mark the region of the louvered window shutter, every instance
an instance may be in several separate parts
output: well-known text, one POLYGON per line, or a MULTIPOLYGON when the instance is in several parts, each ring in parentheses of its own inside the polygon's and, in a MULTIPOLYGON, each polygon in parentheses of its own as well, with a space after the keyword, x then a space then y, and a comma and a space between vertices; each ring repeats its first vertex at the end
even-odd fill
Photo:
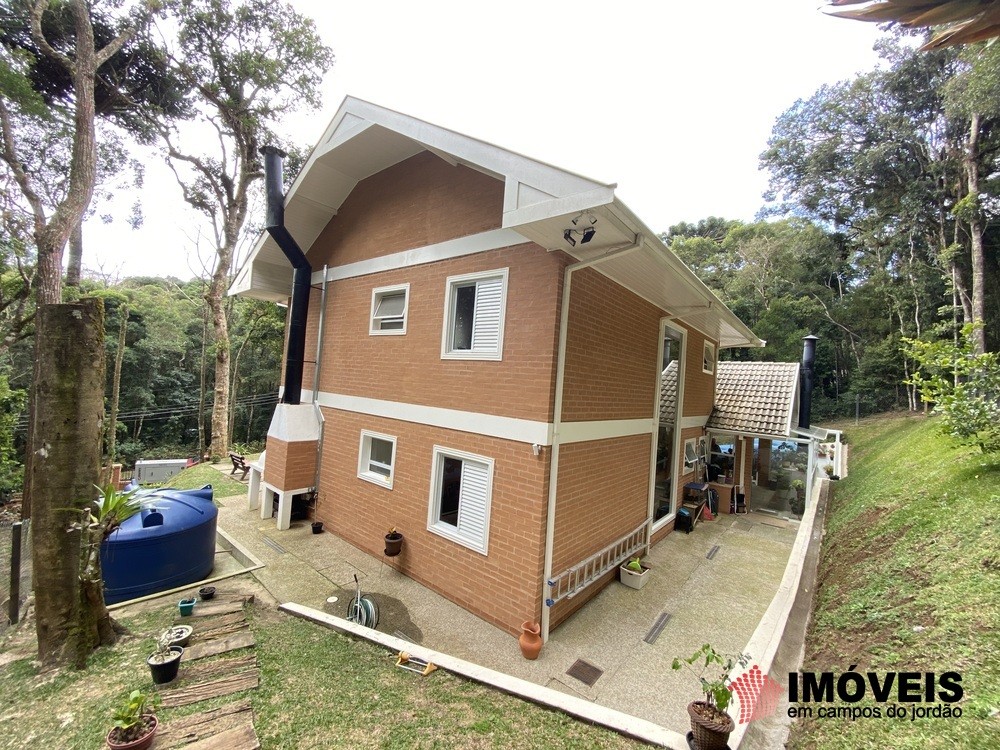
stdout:
POLYGON ((489 493, 489 466, 468 460, 463 460, 458 522, 458 534, 469 543, 485 552, 487 545, 487 529, 489 493))
POLYGON ((472 351, 498 353, 500 346, 500 330, 502 314, 503 290, 503 278, 492 278, 477 282, 476 287, 475 313, 473 322, 472 351))

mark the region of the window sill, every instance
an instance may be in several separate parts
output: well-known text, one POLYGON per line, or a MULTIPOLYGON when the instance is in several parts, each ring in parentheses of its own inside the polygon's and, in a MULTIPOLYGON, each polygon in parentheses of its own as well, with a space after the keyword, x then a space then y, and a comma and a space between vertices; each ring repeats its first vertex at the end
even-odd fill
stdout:
POLYGON ((428 530, 438 535, 481 554, 487 557, 487 548, 485 543, 481 544, 477 544, 461 536, 455 527, 445 523, 436 523, 428 526, 428 530))
POLYGON ((392 477, 386 478, 379 474, 367 473, 357 473, 358 478, 381 487, 391 490, 393 486, 392 477))
POLYGON ((493 353, 485 352, 444 351, 441 355, 441 359, 462 360, 485 361, 502 361, 502 352, 493 353))

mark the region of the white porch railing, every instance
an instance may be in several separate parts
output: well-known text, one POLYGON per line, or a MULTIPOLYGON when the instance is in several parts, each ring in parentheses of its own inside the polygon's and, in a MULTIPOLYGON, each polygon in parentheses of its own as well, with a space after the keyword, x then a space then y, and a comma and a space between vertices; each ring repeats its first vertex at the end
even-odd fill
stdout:
POLYGON ((565 570, 547 581, 551 595, 545 600, 545 604, 550 607, 563 599, 569 599, 614 568, 627 558, 648 545, 646 535, 648 519, 635 529, 579 563, 565 570))

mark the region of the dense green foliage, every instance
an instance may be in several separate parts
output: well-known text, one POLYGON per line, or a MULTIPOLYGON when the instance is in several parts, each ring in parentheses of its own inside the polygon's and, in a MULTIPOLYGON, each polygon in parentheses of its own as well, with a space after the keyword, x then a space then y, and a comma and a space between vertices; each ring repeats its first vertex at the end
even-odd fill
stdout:
POLYGON ((963 330, 963 338, 959 344, 948 341, 929 342, 910 339, 904 340, 907 352, 919 365, 919 369, 912 377, 925 401, 935 404, 935 412, 942 414, 941 429, 962 444, 978 446, 983 453, 1000 452, 1000 355, 995 352, 976 354, 970 325, 963 330))
MULTIPOLYGON (((961 719, 874 720, 814 719, 795 726, 789 747, 800 749, 846 750, 881 748, 924 750, 960 748, 988 750, 1000 734, 1000 612, 1000 539, 996 524, 1000 459, 966 447, 957 447, 937 429, 936 418, 915 417, 891 419, 880 417, 846 429, 851 448, 849 477, 836 484, 829 504, 812 621, 807 635, 804 671, 844 673, 855 664, 859 673, 960 671, 964 693, 961 719)), ((870 690, 860 704, 836 704, 875 707, 870 690)))

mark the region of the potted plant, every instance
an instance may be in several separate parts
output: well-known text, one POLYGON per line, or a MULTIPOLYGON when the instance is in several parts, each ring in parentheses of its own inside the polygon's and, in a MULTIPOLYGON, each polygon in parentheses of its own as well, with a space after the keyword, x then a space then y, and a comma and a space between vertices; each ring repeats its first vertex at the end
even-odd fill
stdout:
POLYGON ((158 723, 154 710, 155 695, 152 700, 148 695, 138 690, 133 690, 123 703, 116 708, 112 715, 114 726, 106 736, 106 745, 114 750, 142 750, 150 746, 157 730, 158 723))
POLYGON ((312 534, 318 534, 322 533, 324 524, 322 521, 313 521, 311 524, 312 534))
POLYGON ((621 582, 627 586, 634 589, 641 589, 646 583, 650 577, 648 573, 650 567, 642 563, 639 556, 632 556, 628 562, 621 565, 619 569, 621 582))
POLYGON ((213 586, 204 586, 199 589, 199 596, 202 601, 206 601, 210 600, 214 598, 217 589, 213 586))
POLYGON ((160 640, 166 639, 169 646, 175 646, 186 647, 193 632, 193 627, 189 625, 176 625, 163 632, 160 637, 160 640))
POLYGON ((176 678, 184 648, 176 645, 172 645, 170 638, 172 629, 165 632, 158 640, 156 650, 146 659, 149 666, 154 684, 165 684, 176 678))
POLYGON ((674 658, 671 669, 678 670, 686 668, 698 677, 706 700, 692 701, 688 706, 688 710, 695 747, 699 750, 726 750, 729 736, 736 724, 726 711, 733 696, 728 683, 729 674, 735 666, 745 667, 749 661, 749 654, 740 653, 736 656, 722 655, 709 644, 705 644, 688 658, 674 658))
POLYGON ((834 468, 832 464, 826 464, 823 469, 827 476, 832 478, 834 472, 834 468))
POLYGON ((194 597, 181 599, 178 603, 179 612, 181 616, 191 616, 196 602, 194 597))
POLYGON ((384 552, 387 557, 393 557, 400 554, 402 547, 404 538, 402 534, 397 531, 393 526, 385 536, 385 548, 384 552))

